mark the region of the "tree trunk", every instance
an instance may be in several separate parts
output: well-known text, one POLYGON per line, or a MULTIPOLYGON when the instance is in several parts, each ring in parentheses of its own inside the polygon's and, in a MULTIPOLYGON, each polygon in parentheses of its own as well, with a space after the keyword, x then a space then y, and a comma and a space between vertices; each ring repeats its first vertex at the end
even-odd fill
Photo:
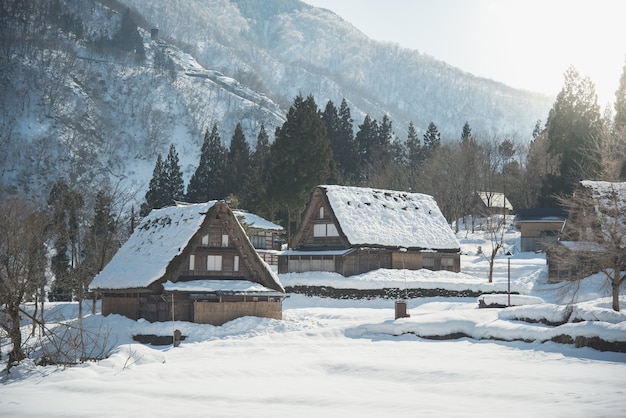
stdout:
POLYGON ((18 362, 22 360, 26 357, 22 349, 22 336, 20 326, 20 316, 19 305, 11 304, 7 306, 7 312, 11 321, 11 326, 8 332, 8 336, 13 346, 12 351, 9 353, 8 366, 9 368, 14 362, 18 362))
POLYGON ((620 280, 621 273, 619 268, 613 270, 613 278, 611 283, 612 291, 612 307, 614 311, 618 312, 620 311, 619 298, 619 293, 621 281, 620 280))

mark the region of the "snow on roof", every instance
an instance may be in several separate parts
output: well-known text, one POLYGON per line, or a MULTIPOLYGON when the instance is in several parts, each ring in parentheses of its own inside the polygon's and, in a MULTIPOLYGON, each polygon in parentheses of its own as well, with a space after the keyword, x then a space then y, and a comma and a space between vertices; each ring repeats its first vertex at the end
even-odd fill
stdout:
POLYGON ((510 210, 514 210, 511 204, 503 193, 497 192, 477 192, 477 193, 485 205, 490 208, 503 208, 510 210))
POLYGON ((90 285, 90 289, 123 289, 144 288, 162 277, 172 259, 184 250, 189 241, 198 230, 204 221, 206 213, 217 201, 211 201, 205 203, 174 206, 151 211, 149 215, 145 218, 102 271, 94 278, 90 285))
POLYGON ((605 252, 607 249, 598 244, 593 242, 585 241, 559 241, 562 245, 571 251, 578 252, 605 252))
POLYGON ((176 282, 166 281, 163 285, 165 291, 198 292, 206 293, 209 292, 221 293, 225 292, 242 293, 278 293, 274 290, 266 287, 258 283, 245 280, 212 280, 196 280, 184 282, 176 282))
POLYGON ((351 245, 379 245, 393 247, 442 249, 459 249, 460 244, 432 196, 418 193, 331 185, 319 186, 326 191, 326 195, 341 229, 351 245))
POLYGON ((240 210, 234 210, 233 212, 236 217, 243 217, 245 224, 251 227, 266 230, 273 230, 282 231, 284 228, 281 226, 273 223, 255 214, 240 210))
MULTIPOLYGON (((590 189, 594 199, 598 200, 598 204, 596 207, 596 211, 598 218, 605 218, 601 222, 603 228, 607 228, 609 225, 614 226, 616 221, 622 231, 626 226, 626 182, 590 181, 586 180, 579 183, 584 187, 590 189), (598 206, 603 206, 603 210, 599 210, 598 206)), ((621 238, 621 248, 626 247, 626 235, 621 238)), ((613 233, 609 231, 604 231, 607 237, 611 237, 613 233)))

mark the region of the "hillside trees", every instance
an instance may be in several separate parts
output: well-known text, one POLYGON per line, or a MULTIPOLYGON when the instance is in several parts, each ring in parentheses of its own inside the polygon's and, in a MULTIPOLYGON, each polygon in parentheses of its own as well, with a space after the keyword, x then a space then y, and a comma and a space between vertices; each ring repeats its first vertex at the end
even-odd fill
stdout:
POLYGON ((10 340, 12 345, 8 361, 9 366, 15 362, 26 358, 22 342, 21 318, 22 314, 21 305, 45 285, 46 251, 44 243, 47 236, 49 220, 45 213, 39 210, 34 203, 16 196, 3 196, 0 200, 0 306, 3 306, 3 311, 0 315, 0 325, 10 340))
POLYGON ((280 207, 285 208, 287 215, 287 229, 289 238, 291 238, 291 222, 300 218, 297 216, 303 209, 313 188, 325 182, 336 173, 332 173, 332 153, 324 124, 313 96, 309 95, 306 99, 298 94, 289 110, 285 123, 280 127, 276 129, 275 140, 270 149, 271 155, 271 161, 269 193, 280 207))

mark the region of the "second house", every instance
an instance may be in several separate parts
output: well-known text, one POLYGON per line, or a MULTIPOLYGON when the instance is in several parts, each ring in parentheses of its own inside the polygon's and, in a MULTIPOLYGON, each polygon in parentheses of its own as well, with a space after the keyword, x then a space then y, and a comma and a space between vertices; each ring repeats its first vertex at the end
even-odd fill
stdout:
POLYGON ((460 244, 432 196, 418 193, 332 185, 323 185, 316 188, 304 213, 302 221, 293 239, 293 248, 279 255, 278 273, 314 271, 328 271, 350 276, 381 268, 392 269, 422 269, 460 271, 460 244))

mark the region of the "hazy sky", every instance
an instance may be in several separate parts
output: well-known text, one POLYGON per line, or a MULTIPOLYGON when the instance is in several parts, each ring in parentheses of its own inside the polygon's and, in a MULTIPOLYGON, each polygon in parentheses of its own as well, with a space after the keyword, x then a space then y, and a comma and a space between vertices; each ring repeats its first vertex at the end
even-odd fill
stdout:
POLYGON ((613 103, 626 58, 626 0, 303 0, 310 4, 331 10, 372 38, 378 40, 395 42, 404 47, 415 49, 478 76, 494 79, 514 87, 555 95, 563 88, 563 74, 572 64, 582 76, 589 76, 594 83, 601 107, 613 103))

